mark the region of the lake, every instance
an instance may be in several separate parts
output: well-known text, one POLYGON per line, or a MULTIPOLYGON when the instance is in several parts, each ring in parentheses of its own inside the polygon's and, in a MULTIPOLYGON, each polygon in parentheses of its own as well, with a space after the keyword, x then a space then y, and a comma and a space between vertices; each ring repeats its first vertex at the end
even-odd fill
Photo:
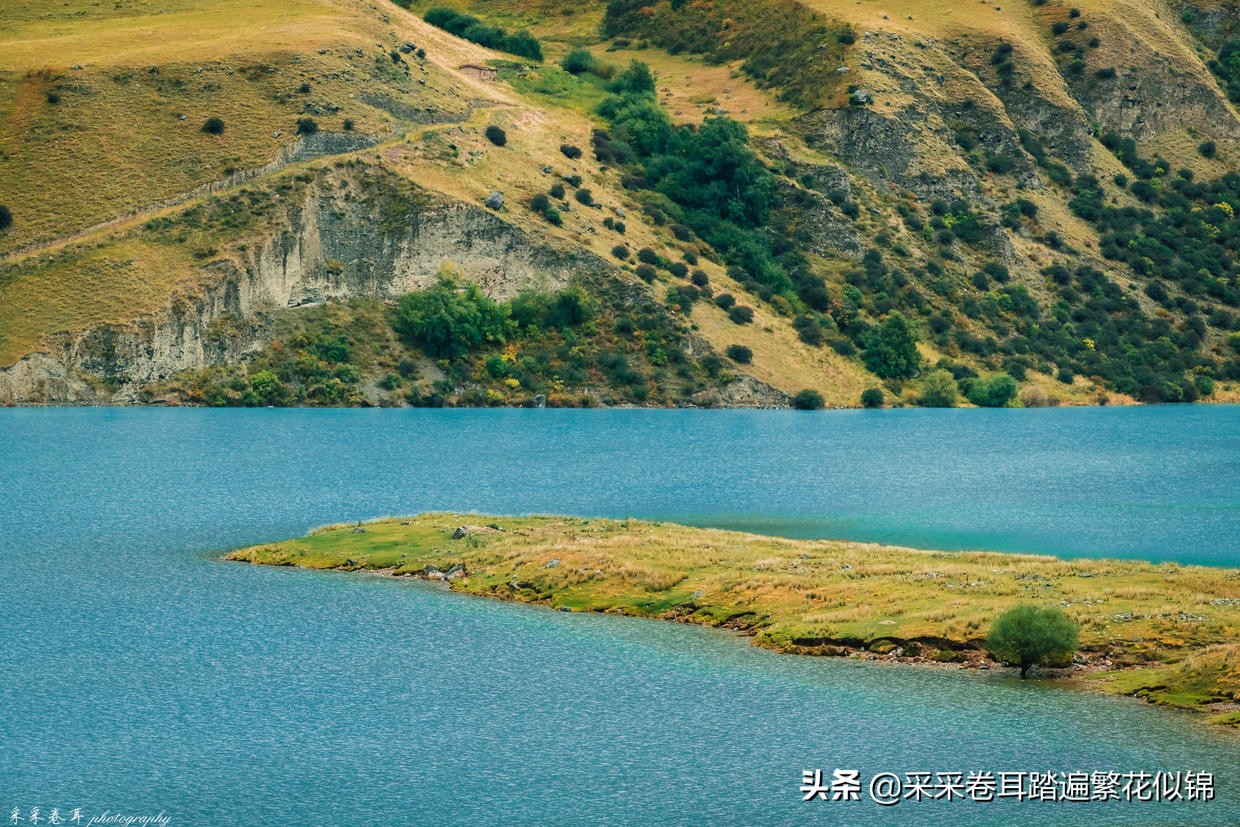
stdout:
POLYGON ((1240 407, 841 412, 737 411, 220 410, 0 409, 0 817, 32 808, 169 815, 172 824, 662 824, 955 823, 1240 824, 1240 737, 1206 727, 1191 716, 1003 676, 774 655, 728 633, 649 621, 568 614, 453 595, 427 584, 223 563, 221 550, 300 534, 317 524, 431 510, 632 516, 804 537, 844 537, 938 548, 980 548, 1240 566, 1240 407), (1164 805, 935 802, 800 802, 801 772, 815 768, 880 772, 1213 771, 1215 800, 1164 805))

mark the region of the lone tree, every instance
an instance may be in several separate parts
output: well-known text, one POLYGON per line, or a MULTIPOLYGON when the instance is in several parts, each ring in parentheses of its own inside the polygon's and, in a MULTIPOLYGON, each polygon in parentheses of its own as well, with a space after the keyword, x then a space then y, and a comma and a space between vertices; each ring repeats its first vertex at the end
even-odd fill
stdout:
POLYGON ((993 656, 1003 662, 1019 665, 1021 678, 1025 678, 1031 667, 1069 655, 1078 647, 1079 627, 1058 608, 1041 608, 1028 604, 1017 606, 1003 613, 995 622, 986 638, 986 647, 993 656))
POLYGON ((917 337, 908 320, 898 312, 893 312, 885 316, 881 325, 866 336, 863 360, 867 369, 881 378, 907 379, 917 375, 920 364, 920 357, 916 347, 917 337))

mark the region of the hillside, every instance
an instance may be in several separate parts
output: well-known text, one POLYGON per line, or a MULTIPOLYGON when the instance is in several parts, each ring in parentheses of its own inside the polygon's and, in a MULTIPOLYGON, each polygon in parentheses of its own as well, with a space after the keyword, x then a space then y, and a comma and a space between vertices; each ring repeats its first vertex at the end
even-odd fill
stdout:
POLYGON ((456 15, 373 0, 297 0, 272 6, 247 0, 44 4, 16 0, 0 22, 0 237, 0 403, 338 404, 783 405, 858 405, 864 389, 893 404, 1023 404, 1240 400, 1240 177, 1232 171, 1240 154, 1240 14, 1223 4, 1169 6, 1145 0, 988 6, 969 3, 730 0, 661 3, 455 2, 456 15))

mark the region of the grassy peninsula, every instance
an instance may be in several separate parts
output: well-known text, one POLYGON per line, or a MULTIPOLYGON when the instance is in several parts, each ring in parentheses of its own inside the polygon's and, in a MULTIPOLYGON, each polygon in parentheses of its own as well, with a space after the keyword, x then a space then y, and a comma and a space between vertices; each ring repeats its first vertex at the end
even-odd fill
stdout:
POLYGON ((756 644, 786 653, 846 656, 998 669, 985 653, 984 638, 992 620, 1020 602, 1059 607, 1081 626, 1080 652, 1054 674, 1107 691, 1143 697, 1154 703, 1208 713, 1217 723, 1240 724, 1240 570, 1116 560, 1063 560, 1049 556, 980 552, 937 552, 842 541, 801 541, 661 523, 543 516, 505 517, 433 513, 321 528, 301 538, 234 551, 227 559, 263 564, 360 571, 443 580, 455 591, 558 608, 666 619, 734 629, 750 635, 756 644))

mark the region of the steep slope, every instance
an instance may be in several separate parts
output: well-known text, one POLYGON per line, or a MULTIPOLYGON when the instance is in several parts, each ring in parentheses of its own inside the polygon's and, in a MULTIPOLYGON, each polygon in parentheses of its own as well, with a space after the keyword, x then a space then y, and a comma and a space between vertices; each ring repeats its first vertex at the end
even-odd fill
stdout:
POLYGON ((1240 125, 1218 61, 1234 24, 1224 8, 1174 10, 1146 0, 992 7, 970 3, 721 0, 711 3, 532 3, 485 0, 457 5, 490 23, 535 32, 547 57, 541 65, 458 39, 397 5, 357 0, 298 0, 275 7, 240 0, 125 4, 112 10, 77 2, 56 10, 21 1, 0 26, 0 199, 14 218, 0 236, 0 402, 163 400, 220 404, 618 404, 780 404, 807 388, 834 405, 856 405, 866 387, 900 403, 944 403, 931 386, 982 404, 1012 403, 1017 379, 1024 403, 1240 399, 1237 323, 1240 183, 1233 174, 1240 125), (444 277, 479 284, 515 325, 448 357, 396 326, 399 297, 433 288, 444 277), (583 316, 568 327, 528 315, 530 296, 584 295, 583 316), (314 341, 344 336, 352 364, 325 359, 314 341), (584 45, 594 66, 563 72, 556 62, 584 45), (250 373, 261 368, 280 379, 279 392, 257 393, 250 373), (624 70, 635 59, 654 68, 653 85, 624 70), (328 394, 313 376, 332 374, 346 389, 328 394), (317 366, 298 373, 288 343, 317 366), (736 209, 706 193, 732 190, 736 209), (488 140, 484 127, 500 127, 507 140, 488 140), (381 345, 390 359, 356 356, 381 345))

